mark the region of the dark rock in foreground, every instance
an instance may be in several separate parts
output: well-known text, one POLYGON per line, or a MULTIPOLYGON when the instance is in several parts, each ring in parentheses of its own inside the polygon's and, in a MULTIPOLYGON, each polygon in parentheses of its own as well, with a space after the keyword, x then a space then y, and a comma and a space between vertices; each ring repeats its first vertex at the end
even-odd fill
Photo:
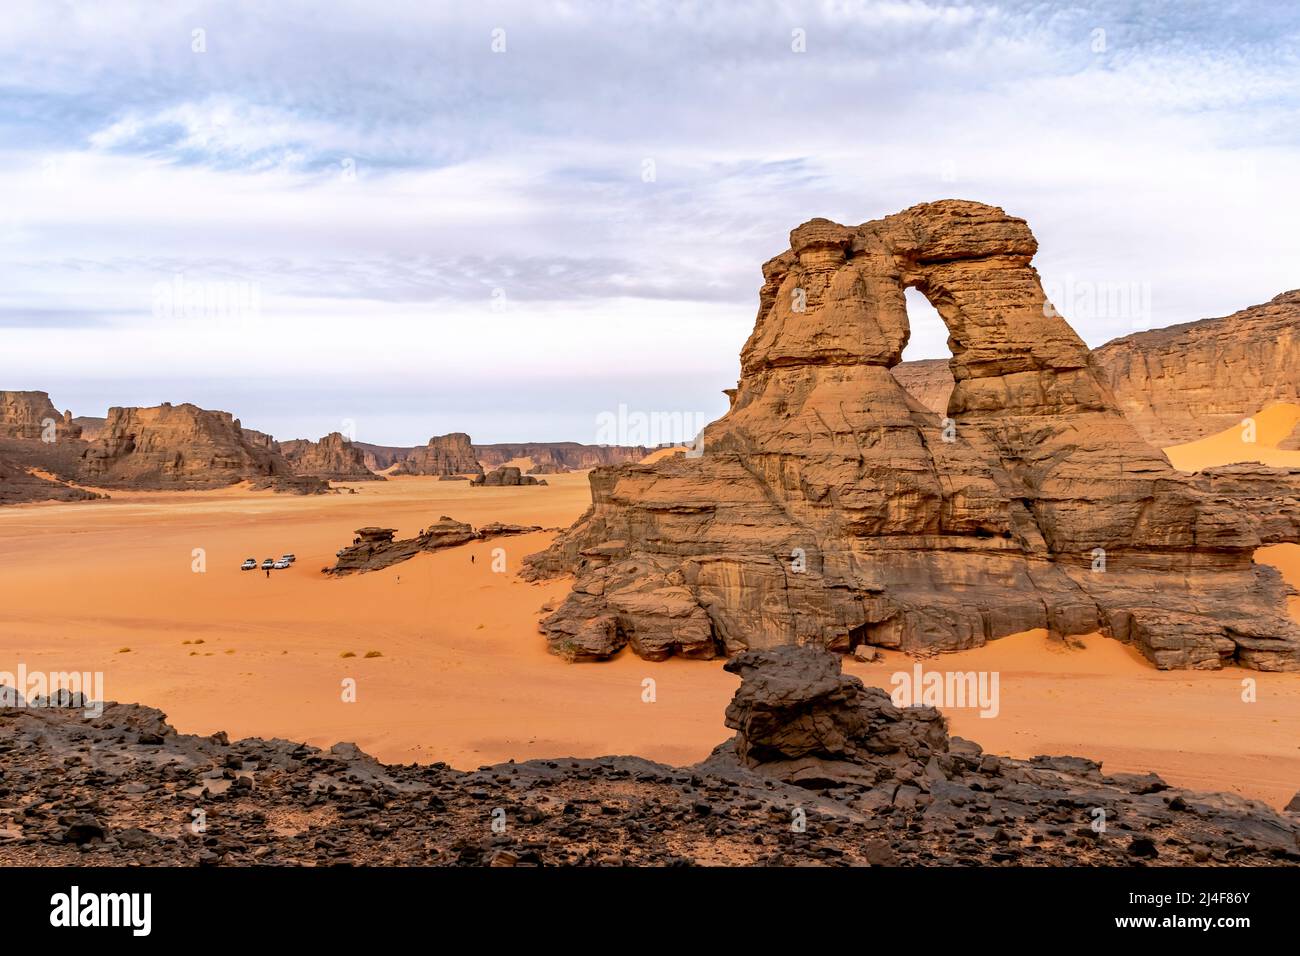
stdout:
POLYGON ((138 705, 108 704, 99 718, 85 719, 83 708, 0 708, 0 865, 792 865, 1023 865, 1300 864, 1297 818, 1236 796, 1180 791, 1151 774, 1103 774, 1099 763, 1076 757, 1038 757, 1025 762, 984 754, 977 744, 947 735, 944 717, 932 708, 895 708, 883 693, 839 672, 839 660, 825 651, 782 648, 744 653, 727 666, 744 680, 726 714, 737 735, 696 768, 676 768, 633 757, 537 760, 458 771, 444 765, 383 765, 346 742, 325 751, 290 741, 178 735, 159 711, 138 705))

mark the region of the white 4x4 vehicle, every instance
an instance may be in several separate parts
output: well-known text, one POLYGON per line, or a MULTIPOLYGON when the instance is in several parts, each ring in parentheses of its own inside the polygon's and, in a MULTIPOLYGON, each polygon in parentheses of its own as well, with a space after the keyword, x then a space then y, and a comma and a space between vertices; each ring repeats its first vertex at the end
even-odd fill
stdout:
POLYGON ((272 565, 272 569, 286 569, 290 567, 290 562, 283 559, 275 561, 272 565))
POLYGON ((240 567, 242 571, 256 570, 258 567, 258 561, 254 558, 247 558, 240 567))

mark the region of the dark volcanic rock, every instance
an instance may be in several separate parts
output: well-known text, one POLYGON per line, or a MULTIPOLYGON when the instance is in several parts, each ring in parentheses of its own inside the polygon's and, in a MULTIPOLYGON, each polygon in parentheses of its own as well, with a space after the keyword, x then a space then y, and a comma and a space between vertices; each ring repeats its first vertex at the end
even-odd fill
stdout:
POLYGON ((157 709, 111 703, 93 720, 73 708, 0 708, 0 747, 5 775, 0 803, 0 865, 678 865, 1079 865, 1300 864, 1300 821, 1236 796, 1156 788, 1136 774, 1105 779, 1095 761, 1056 757, 1019 761, 983 754, 978 745, 946 734, 944 718, 932 709, 893 708, 882 692, 839 673, 839 659, 817 648, 747 652, 731 664, 743 680, 726 718, 738 734, 697 767, 677 768, 633 757, 561 758, 494 765, 467 774, 441 765, 384 765, 348 743, 323 750, 290 741, 176 734, 157 709), (57 780, 57 810, 48 787, 57 780))

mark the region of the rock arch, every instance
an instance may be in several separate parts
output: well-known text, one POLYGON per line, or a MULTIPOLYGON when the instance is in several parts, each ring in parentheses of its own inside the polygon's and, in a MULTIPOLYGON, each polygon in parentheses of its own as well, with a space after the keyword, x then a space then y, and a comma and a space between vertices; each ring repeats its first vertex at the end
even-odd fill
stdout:
POLYGON ((955 650, 1033 627, 1067 635, 1098 629, 1135 643, 1160 667, 1215 667, 1229 659, 1268 669, 1300 667, 1300 629, 1285 616, 1285 588, 1275 571, 1251 564, 1260 537, 1249 516, 1184 479, 1126 423, 1081 339, 1048 304, 1032 262, 1037 243, 1025 222, 981 203, 946 201, 918 206, 853 228, 816 218, 792 231, 790 249, 765 263, 757 324, 741 351, 741 375, 728 412, 704 431, 704 456, 592 472, 593 507, 547 551, 529 559, 533 575, 574 572, 574 593, 541 625, 555 651, 573 659, 603 658, 628 642, 643 657, 707 656, 748 648, 814 641, 843 651, 860 642, 920 651, 955 650), (947 407, 950 427, 908 395, 891 374, 909 335, 905 293, 912 286, 930 298, 949 329, 955 385, 947 407))

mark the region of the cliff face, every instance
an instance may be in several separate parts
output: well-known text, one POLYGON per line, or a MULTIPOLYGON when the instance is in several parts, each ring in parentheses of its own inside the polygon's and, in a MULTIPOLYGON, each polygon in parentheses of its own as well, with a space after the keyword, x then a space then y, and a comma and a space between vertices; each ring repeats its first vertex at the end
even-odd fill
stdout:
POLYGON ((85 482, 106 487, 163 488, 195 488, 214 487, 251 480, 300 486, 287 462, 276 452, 247 437, 238 421, 228 412, 203 410, 191 404, 164 405, 148 408, 111 408, 99 438, 87 446, 81 458, 80 472, 85 482))
POLYGON ((315 442, 308 440, 292 440, 278 443, 279 450, 296 474, 338 481, 373 480, 383 480, 382 476, 374 474, 367 466, 364 451, 345 439, 341 433, 334 432, 315 442))
POLYGON ((479 461, 487 467, 496 467, 515 459, 528 458, 534 463, 529 473, 538 474, 555 473, 639 461, 654 450, 643 446, 614 446, 586 445, 574 442, 552 443, 503 443, 473 446, 479 461))
MULTIPOLYGON (((1300 403, 1300 290, 1292 290, 1264 303, 1230 315, 1138 333, 1111 341, 1092 352, 1123 413, 1147 442, 1161 448, 1190 442, 1238 425, 1242 420, 1277 402, 1300 403)), ((932 410, 943 415, 954 383, 946 359, 902 363, 892 371, 906 390, 932 410)), ((1300 448, 1300 431, 1279 447, 1300 448)))
POLYGON ((464 433, 451 433, 446 435, 433 437, 426 446, 414 449, 400 461, 392 473, 396 475, 419 475, 434 476, 464 474, 482 475, 483 470, 476 457, 469 436, 464 433))
MULTIPOLYGON (((1031 260, 1038 246, 1025 222, 983 204, 945 200, 852 228, 816 219, 792 231, 790 249, 765 264, 756 326, 741 354, 741 378, 728 413, 705 430, 702 455, 592 471, 593 508, 545 552, 527 558, 531 576, 574 573, 574 591, 541 625, 553 651, 571 659, 603 658, 627 644, 644 658, 703 657, 786 644, 813 643, 844 650, 867 644, 924 652, 962 649, 1036 627, 1061 635, 1099 631, 1134 644, 1159 667, 1213 668, 1229 661, 1263 669, 1300 669, 1300 628, 1286 615, 1287 588, 1275 570, 1252 564, 1263 526, 1245 509, 1181 476, 1125 419, 1088 347, 1047 302, 1031 260), (956 384, 947 402, 948 423, 908 394, 891 373, 909 336, 904 291, 910 286, 926 294, 949 328, 956 384)), ((1284 516, 1270 515, 1269 533, 1286 526, 1284 516)))
POLYGON ((1300 402, 1300 290, 1292 290, 1264 303, 1230 315, 1122 337, 1094 351, 1118 400, 1120 408, 1143 434, 1160 447, 1188 442, 1228 429, 1269 405, 1279 402, 1300 402))
POLYGON ((948 399, 953 389, 954 383, 947 359, 928 359, 901 363, 891 369, 891 373, 909 394, 931 411, 941 416, 946 416, 948 399))
POLYGON ((0 391, 0 437, 30 440, 63 439, 73 440, 81 437, 81 428, 74 421, 70 411, 60 413, 51 402, 48 393, 41 391, 0 391))

